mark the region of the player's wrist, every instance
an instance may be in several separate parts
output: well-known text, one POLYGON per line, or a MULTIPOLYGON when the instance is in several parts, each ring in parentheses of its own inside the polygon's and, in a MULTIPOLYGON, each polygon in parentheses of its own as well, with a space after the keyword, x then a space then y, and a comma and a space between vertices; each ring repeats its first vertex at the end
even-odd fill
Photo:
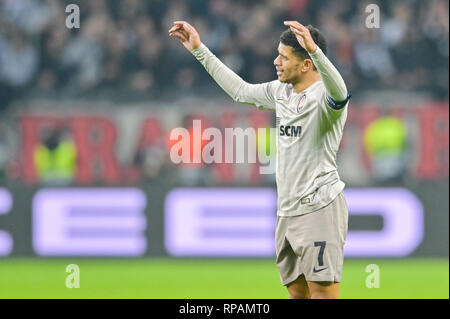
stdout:
POLYGON ((201 51, 202 48, 206 46, 201 42, 200 43, 200 44, 195 47, 193 47, 193 49, 189 52, 193 53, 197 53, 195 52, 201 51))
POLYGON ((311 55, 315 55, 314 54, 318 53, 319 49, 320 49, 318 45, 316 44, 314 44, 314 47, 309 51, 307 52, 311 55))

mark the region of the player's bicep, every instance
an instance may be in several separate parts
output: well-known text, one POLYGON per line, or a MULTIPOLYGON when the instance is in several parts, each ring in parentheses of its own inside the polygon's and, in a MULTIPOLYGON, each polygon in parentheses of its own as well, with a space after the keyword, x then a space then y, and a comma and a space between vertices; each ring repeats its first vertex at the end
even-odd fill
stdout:
POLYGON ((328 95, 326 95, 326 102, 328 107, 335 111, 340 111, 345 108, 348 104, 349 100, 350 100, 351 96, 350 94, 347 94, 347 97, 342 101, 337 101, 332 98, 328 95))
POLYGON ((321 112, 326 120, 332 124, 336 122, 346 111, 349 101, 347 100, 343 106, 334 104, 333 102, 329 100, 328 95, 325 91, 321 97, 321 101, 320 106, 321 112))
POLYGON ((337 115, 341 114, 343 110, 347 107, 351 96, 350 94, 347 94, 347 96, 344 100, 340 101, 337 101, 332 98, 326 93, 325 92, 323 99, 323 103, 325 104, 327 112, 332 114, 337 115))

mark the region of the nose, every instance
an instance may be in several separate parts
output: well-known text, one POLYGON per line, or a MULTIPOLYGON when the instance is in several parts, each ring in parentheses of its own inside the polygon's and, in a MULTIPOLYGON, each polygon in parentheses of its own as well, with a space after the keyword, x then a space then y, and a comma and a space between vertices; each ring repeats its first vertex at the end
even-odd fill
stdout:
POLYGON ((280 59, 278 58, 280 58, 278 55, 277 57, 274 61, 273 64, 276 66, 280 65, 279 64, 280 59))

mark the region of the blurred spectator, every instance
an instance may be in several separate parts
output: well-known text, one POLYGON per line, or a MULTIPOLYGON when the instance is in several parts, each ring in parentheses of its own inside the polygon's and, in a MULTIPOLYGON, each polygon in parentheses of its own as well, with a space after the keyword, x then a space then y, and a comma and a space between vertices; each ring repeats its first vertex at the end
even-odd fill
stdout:
POLYGON ((401 181, 406 169, 406 158, 407 136, 406 127, 402 120, 391 116, 385 116, 377 119, 368 126, 364 134, 364 145, 371 158, 373 178, 381 183, 401 181))
POLYGON ((42 143, 37 146, 34 155, 34 161, 37 173, 41 181, 45 183, 60 184, 66 184, 72 181, 76 172, 76 150, 75 145, 67 131, 60 129, 50 129, 43 132, 42 143))
POLYGON ((134 161, 134 165, 139 168, 142 172, 143 176, 148 179, 152 179, 162 175, 163 171, 167 168, 168 164, 168 155, 163 141, 159 141, 145 148, 140 149, 136 154, 134 161))
POLYGON ((99 84, 102 79, 102 61, 105 42, 105 35, 108 28, 109 19, 107 15, 103 14, 99 14, 89 18, 84 24, 80 34, 75 37, 72 41, 68 41, 67 45, 64 49, 61 56, 61 63, 63 67, 72 69, 71 75, 72 79, 69 83, 75 89, 88 90, 93 88, 99 84))
POLYGON ((46 28, 47 28, 54 16, 58 13, 56 9, 58 6, 58 0, 46 0, 42 1, 30 0, 4 0, 2 3, 5 17, 8 17, 16 28, 30 35, 40 34, 46 28))
POLYGON ((4 82, 13 87, 22 87, 29 83, 32 79, 37 68, 38 62, 37 50, 27 42, 24 34, 20 33, 16 33, 9 41, 5 41, 1 44, 0 59, 2 67, 1 70, 1 78, 4 82))
POLYGON ((387 19, 383 24, 383 28, 381 28, 381 33, 383 44, 390 48, 397 46, 400 44, 406 32, 411 25, 413 16, 413 10, 410 5, 404 2, 397 2, 392 5, 391 12, 392 16, 387 19))

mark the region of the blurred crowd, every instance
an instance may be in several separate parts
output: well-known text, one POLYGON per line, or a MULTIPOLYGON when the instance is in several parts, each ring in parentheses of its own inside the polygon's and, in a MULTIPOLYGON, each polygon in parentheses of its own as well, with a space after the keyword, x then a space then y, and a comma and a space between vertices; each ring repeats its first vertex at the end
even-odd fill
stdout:
POLYGON ((354 95, 367 90, 395 90, 424 93, 435 99, 448 99, 449 19, 448 0, 414 1, 379 1, 381 29, 366 28, 366 6, 377 1, 261 0, 94 0, 0 0, 0 110, 16 99, 25 96, 47 96, 76 97, 89 95, 98 96, 121 93, 136 96, 180 94, 213 85, 208 75, 177 41, 167 35, 174 20, 187 20, 199 30, 202 41, 220 58, 247 81, 255 83, 273 80, 276 75, 272 64, 281 32, 285 29, 282 20, 293 19, 316 26, 323 31, 328 41, 329 56, 341 72, 354 95), (65 7, 71 3, 77 4, 80 9, 81 28, 67 29, 65 7))

